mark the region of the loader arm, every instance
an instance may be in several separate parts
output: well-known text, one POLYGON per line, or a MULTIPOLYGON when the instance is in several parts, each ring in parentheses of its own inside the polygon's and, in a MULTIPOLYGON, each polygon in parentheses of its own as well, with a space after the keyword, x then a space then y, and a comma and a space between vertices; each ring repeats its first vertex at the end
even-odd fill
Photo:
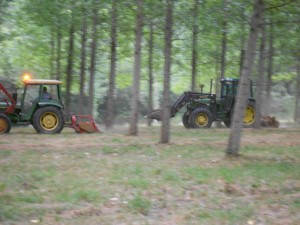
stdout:
POLYGON ((14 112, 16 104, 16 102, 14 98, 10 95, 4 86, 0 83, 0 91, 1 91, 6 95, 8 99, 11 103, 10 105, 7 100, 6 98, 5 101, 8 107, 7 108, 4 113, 6 114, 10 114, 14 112))
POLYGON ((194 100, 207 98, 211 98, 212 95, 211 94, 207 94, 195 92, 193 92, 187 91, 189 92, 184 92, 176 101, 171 108, 171 117, 174 117, 178 111, 182 108, 188 103, 194 100))

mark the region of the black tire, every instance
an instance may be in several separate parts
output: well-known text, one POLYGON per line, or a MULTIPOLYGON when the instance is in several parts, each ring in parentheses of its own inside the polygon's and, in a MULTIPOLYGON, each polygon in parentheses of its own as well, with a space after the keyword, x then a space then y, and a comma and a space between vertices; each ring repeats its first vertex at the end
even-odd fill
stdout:
POLYGON ((11 122, 8 116, 2 113, 0 113, 0 134, 9 133, 11 128, 11 122))
POLYGON ((46 107, 39 108, 35 113, 33 117, 33 125, 37 133, 45 134, 49 134, 60 133, 62 130, 64 126, 64 116, 62 112, 59 108, 52 106, 44 106, 46 107))
POLYGON ((182 118, 182 122, 185 128, 189 129, 192 128, 192 127, 189 121, 190 115, 190 111, 186 111, 183 116, 182 118))
POLYGON ((231 120, 227 120, 223 121, 223 122, 227 128, 230 128, 231 124, 231 120))
POLYGON ((192 112, 190 116, 190 123, 193 128, 210 128, 211 126, 213 121, 213 117, 210 111, 206 108, 198 108, 193 111, 192 112))

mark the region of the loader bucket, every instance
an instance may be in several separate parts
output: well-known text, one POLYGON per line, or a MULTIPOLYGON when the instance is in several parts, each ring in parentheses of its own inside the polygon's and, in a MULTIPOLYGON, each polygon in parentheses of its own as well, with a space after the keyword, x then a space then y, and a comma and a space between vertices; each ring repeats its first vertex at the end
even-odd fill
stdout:
POLYGON ((162 117, 162 109, 158 109, 154 110, 146 115, 144 118, 146 119, 150 118, 148 119, 156 119, 157 121, 161 121, 162 117))
POLYGON ((72 114, 71 116, 71 120, 70 127, 74 129, 77 133, 97 133, 101 132, 97 127, 96 125, 93 117, 89 115, 76 115, 72 114))

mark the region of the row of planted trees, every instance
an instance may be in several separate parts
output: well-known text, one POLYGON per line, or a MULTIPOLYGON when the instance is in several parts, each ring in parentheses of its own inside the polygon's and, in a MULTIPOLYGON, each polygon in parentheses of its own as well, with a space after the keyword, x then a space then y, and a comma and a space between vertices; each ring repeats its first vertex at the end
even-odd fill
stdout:
MULTIPOLYGON (((180 92, 187 90, 197 91, 199 83, 206 83, 211 79, 218 80, 226 76, 239 77, 243 70, 243 62, 250 50, 252 56, 259 55, 253 62, 252 79, 258 80, 258 105, 262 105, 261 101, 265 98, 265 104, 270 103, 272 82, 279 81, 292 86, 295 103, 295 119, 299 119, 299 66, 300 62, 299 51, 299 2, 291 0, 273 1, 274 0, 259 1, 263 6, 263 18, 259 24, 260 29, 257 33, 258 49, 255 41, 252 49, 246 48, 248 37, 253 27, 252 12, 257 2, 237 0, 216 0, 212 1, 198 0, 181 1, 133 0, 82 0, 78 1, 66 0, 1 0, 1 25, 0 42, 2 58, 0 71, 9 78, 24 70, 29 70, 40 76, 65 80, 65 103, 67 112, 72 109, 71 93, 78 93, 77 111, 93 113, 97 99, 105 94, 105 126, 109 128, 114 124, 115 101, 118 89, 132 86, 130 126, 129 133, 134 135, 138 133, 138 118, 141 95, 147 95, 149 112, 153 109, 156 97, 154 93, 164 90, 163 105, 167 116, 170 102, 169 91, 180 92)), ((169 131, 168 116, 164 117, 163 130, 169 131)), ((168 142, 168 134, 161 141, 168 142)), ((270 107, 266 107, 264 113, 268 113, 270 107)))

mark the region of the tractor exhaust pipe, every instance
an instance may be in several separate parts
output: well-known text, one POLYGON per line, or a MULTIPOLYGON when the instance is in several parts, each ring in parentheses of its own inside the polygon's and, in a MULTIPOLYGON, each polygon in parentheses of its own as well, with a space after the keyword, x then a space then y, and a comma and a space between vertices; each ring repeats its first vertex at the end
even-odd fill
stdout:
POLYGON ((213 79, 211 79, 210 86, 210 96, 212 93, 212 91, 213 79))

